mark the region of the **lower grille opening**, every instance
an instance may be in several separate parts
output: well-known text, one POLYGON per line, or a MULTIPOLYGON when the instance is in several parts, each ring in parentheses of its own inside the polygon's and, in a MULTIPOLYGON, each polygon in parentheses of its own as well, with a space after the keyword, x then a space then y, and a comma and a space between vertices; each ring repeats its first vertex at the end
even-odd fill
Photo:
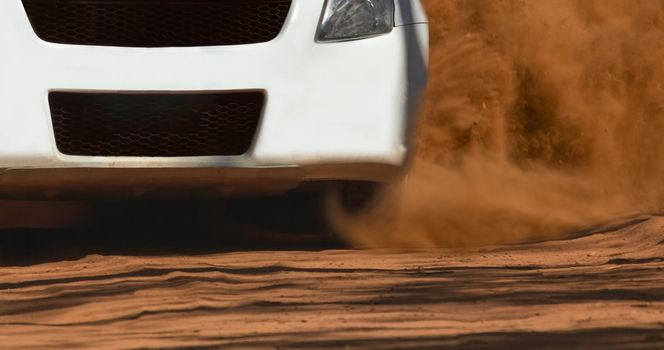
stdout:
POLYGON ((144 157, 238 156, 248 152, 253 142, 262 112, 265 96, 260 92, 209 93, 94 93, 50 92, 49 98, 52 120, 57 148, 62 154, 80 156, 144 157))

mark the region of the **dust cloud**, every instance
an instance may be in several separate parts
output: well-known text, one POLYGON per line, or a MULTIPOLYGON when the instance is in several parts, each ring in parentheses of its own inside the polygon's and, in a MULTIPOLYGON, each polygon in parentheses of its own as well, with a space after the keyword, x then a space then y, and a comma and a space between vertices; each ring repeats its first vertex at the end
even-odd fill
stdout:
POLYGON ((422 123, 417 161, 401 201, 401 213, 391 231, 357 230, 350 237, 356 244, 375 247, 469 246, 554 238, 616 217, 662 211, 664 201, 664 0, 558 0, 536 1, 512 0, 425 0, 431 23, 431 60, 429 89, 425 115, 422 123))

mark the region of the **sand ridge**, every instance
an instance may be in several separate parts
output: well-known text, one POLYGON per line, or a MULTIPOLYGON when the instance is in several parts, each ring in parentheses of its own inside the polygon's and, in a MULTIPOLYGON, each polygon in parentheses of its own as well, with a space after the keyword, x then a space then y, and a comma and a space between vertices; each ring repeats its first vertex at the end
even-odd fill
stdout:
POLYGON ((383 251, 354 250, 229 252, 220 254, 157 256, 121 255, 110 256, 92 255, 73 261, 54 261, 41 264, 0 267, 0 347, 31 349, 51 347, 111 349, 152 348, 315 349, 328 348, 372 349, 378 348, 437 349, 448 347, 467 349, 489 348, 496 340, 520 349, 540 345, 592 348, 655 348, 664 346, 664 217, 642 217, 572 238, 549 242, 459 250, 383 251))

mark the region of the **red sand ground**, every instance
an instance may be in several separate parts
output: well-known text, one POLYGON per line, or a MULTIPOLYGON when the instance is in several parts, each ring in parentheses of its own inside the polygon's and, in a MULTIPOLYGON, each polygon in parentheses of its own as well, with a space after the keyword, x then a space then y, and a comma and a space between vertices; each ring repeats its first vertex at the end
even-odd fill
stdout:
POLYGON ((45 263, 19 266, 7 260, 0 270, 0 347, 16 349, 69 348, 155 348, 308 349, 439 349, 447 347, 466 349, 516 348, 562 348, 605 349, 664 348, 664 217, 647 217, 569 239, 541 243, 472 249, 405 252, 343 250, 235 252, 184 256, 167 247, 148 254, 132 253, 103 256, 92 255, 68 262, 55 251, 41 253, 45 263))

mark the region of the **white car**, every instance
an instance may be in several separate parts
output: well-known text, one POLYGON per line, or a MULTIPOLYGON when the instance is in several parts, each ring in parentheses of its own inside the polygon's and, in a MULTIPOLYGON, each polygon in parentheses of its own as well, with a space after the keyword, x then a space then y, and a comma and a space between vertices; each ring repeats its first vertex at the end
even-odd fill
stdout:
POLYGON ((183 193, 194 196, 283 193, 302 184, 382 184, 398 181, 404 175, 412 148, 411 140, 427 79, 428 35, 427 17, 419 0, 1 0, 0 11, 0 198, 55 199, 103 196, 147 197, 167 193, 183 193))

